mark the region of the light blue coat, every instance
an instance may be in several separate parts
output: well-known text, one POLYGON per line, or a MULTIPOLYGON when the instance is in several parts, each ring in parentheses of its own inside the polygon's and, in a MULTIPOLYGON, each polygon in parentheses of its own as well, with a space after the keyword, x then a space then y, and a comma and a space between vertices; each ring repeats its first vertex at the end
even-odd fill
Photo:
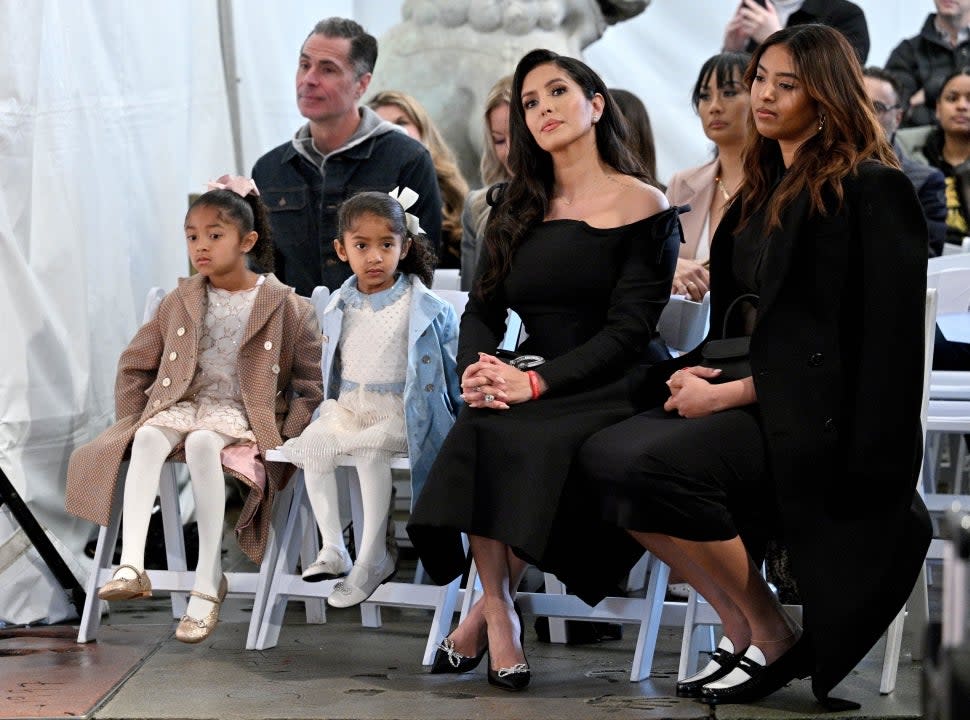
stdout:
MULTIPOLYGON (((458 317, 452 305, 431 292, 416 275, 407 275, 402 279, 412 285, 408 335, 408 360, 403 398, 406 434, 411 468, 412 506, 420 493, 432 464, 445 437, 450 430, 462 402, 455 357, 458 343, 458 317)), ((345 305, 340 292, 345 288, 356 286, 356 276, 351 276, 331 297, 324 311, 323 322, 323 382, 325 399, 337 397, 340 385, 339 362, 335 362, 345 305)))

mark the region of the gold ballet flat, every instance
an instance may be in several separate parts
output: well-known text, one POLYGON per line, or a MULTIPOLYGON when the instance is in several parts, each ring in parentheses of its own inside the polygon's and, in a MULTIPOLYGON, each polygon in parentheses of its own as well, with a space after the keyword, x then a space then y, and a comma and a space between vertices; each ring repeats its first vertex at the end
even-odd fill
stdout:
POLYGON ((210 636, 218 623, 221 605, 227 593, 228 585, 226 575, 222 575, 217 598, 194 590, 189 594, 214 603, 213 607, 205 618, 201 619, 194 618, 188 615, 183 615, 175 632, 176 639, 185 643, 200 643, 210 636))
POLYGON ((136 577, 132 579, 115 577, 99 589, 97 593, 98 597, 103 600, 127 600, 148 597, 152 596, 152 588, 150 580, 145 572, 129 564, 122 564, 118 569, 115 574, 122 569, 127 568, 136 573, 136 577))

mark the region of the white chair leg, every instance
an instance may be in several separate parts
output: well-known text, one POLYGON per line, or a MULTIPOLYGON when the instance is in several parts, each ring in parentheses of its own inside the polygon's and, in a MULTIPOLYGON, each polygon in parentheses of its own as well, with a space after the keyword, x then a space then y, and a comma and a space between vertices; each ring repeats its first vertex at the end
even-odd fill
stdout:
POLYGON ((121 499, 123 495, 123 480, 119 480, 114 504, 108 525, 100 528, 92 566, 85 589, 86 598, 80 621, 77 642, 84 643, 96 640, 100 625, 102 601, 96 594, 102 583, 102 577, 107 578, 111 567, 120 527, 121 513, 121 499))
POLYGON ((450 624, 457 604, 460 587, 461 577, 459 577, 440 589, 441 593, 438 604, 434 612, 422 661, 422 665, 431 665, 436 649, 441 639, 447 636, 450 629, 450 624))
POLYGON ((668 580, 670 571, 668 566, 655 557, 648 561, 650 567, 650 578, 646 594, 648 606, 647 612, 641 621, 631 672, 630 680, 635 683, 650 676, 663 609, 668 580))
POLYGON ((698 593, 691 587, 688 592, 682 638, 678 674, 678 680, 682 680, 697 671, 697 657, 694 651, 694 642, 695 620, 697 611, 698 593))
POLYGON ((880 686, 880 694, 890 694, 895 688, 899 661, 901 650, 904 623, 907 609, 903 607, 892 622, 886 632, 886 642, 880 686))
MULTIPOLYGON (((363 526, 363 511, 359 477, 356 473, 356 469, 352 469, 348 485, 350 499, 354 542, 359 557, 362 544, 363 526)), ((365 602, 360 605, 362 626, 377 628, 382 626, 381 608, 379 604, 365 602)))
MULTIPOLYGON (((567 641, 566 626, 566 620, 561 618, 548 617, 549 637, 549 642, 565 644, 567 641)), ((566 590, 565 585, 554 575, 550 573, 544 573, 544 590, 546 594, 555 595, 566 595, 566 590)))
POLYGON ((715 626, 704 623, 698 623, 698 612, 702 603, 706 606, 706 602, 692 587, 689 591, 686 607, 677 680, 681 680, 697 672, 699 655, 703 652, 712 652, 716 647, 715 626))
POLYGON ((465 592, 463 595, 461 609, 459 619, 459 623, 463 622, 468 615, 472 606, 477 599, 480 588, 478 579, 477 568, 473 559, 470 563, 465 592))
POLYGON ((256 644, 265 609, 270 587, 279 555, 279 543, 286 521, 293 494, 294 478, 287 485, 275 498, 272 517, 266 546, 258 575, 252 611, 247 635, 246 646, 248 650, 256 649, 256 644))
MULTIPOLYGON (((301 567, 305 568, 314 562, 320 549, 320 544, 317 523, 304 488, 301 503, 294 508, 299 517, 301 532, 300 555, 301 567)), ((324 598, 304 598, 304 608, 307 624, 326 624, 326 602, 324 598)), ((302 470, 301 475, 301 486, 302 484, 302 470)))
POLYGON ((301 537, 297 535, 300 516, 299 509, 303 503, 305 492, 303 483, 298 483, 293 489, 290 507, 287 512, 286 521, 279 540, 280 556, 275 565, 258 634, 253 649, 262 650, 273 647, 277 644, 289 594, 283 588, 284 574, 295 572, 301 537))
POLYGON ((909 636, 912 650, 911 654, 913 661, 922 661, 926 635, 929 623, 928 580, 927 566, 924 562, 911 595, 906 604, 908 612, 908 621, 905 625, 904 630, 909 636))
MULTIPOLYGON (((187 573, 187 565, 183 530, 181 519, 175 470, 172 462, 164 462, 160 476, 159 492, 166 552, 167 567, 170 572, 187 573)), ((177 619, 185 614, 188 599, 185 593, 172 592, 171 597, 173 618, 177 619)))

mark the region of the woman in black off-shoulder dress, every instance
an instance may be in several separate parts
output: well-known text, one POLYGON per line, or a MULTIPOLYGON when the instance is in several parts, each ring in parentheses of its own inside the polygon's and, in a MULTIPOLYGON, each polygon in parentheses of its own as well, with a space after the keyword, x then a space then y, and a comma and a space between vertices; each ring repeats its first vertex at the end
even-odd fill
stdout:
POLYGON ((677 216, 623 143, 625 129, 601 80, 584 63, 546 51, 532 51, 519 64, 513 80, 510 160, 515 178, 494 199, 476 285, 462 318, 458 357, 465 407, 444 443, 411 516, 408 532, 428 572, 437 583, 449 582, 466 568, 460 533, 468 533, 485 594, 457 629, 442 641, 432 672, 462 672, 474 668, 489 649, 489 681, 506 689, 522 689, 531 677, 520 642, 521 619, 515 614, 511 600, 528 562, 555 574, 589 604, 599 601, 643 551, 630 537, 599 520, 589 484, 577 476, 576 452, 589 435, 634 414, 627 373, 649 359, 657 321, 667 300, 681 236, 677 216), (503 335, 508 308, 520 314, 528 337, 517 351, 541 356, 547 362, 526 373, 493 356, 503 335))

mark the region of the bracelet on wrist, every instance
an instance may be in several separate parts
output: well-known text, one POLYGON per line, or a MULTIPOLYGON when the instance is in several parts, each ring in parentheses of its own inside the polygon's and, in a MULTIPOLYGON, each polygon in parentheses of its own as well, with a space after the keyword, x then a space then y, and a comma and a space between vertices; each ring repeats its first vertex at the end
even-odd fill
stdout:
POLYGON ((536 401, 540 396, 540 385, 537 373, 533 370, 528 370, 526 374, 527 374, 529 380, 531 391, 531 399, 536 401))

